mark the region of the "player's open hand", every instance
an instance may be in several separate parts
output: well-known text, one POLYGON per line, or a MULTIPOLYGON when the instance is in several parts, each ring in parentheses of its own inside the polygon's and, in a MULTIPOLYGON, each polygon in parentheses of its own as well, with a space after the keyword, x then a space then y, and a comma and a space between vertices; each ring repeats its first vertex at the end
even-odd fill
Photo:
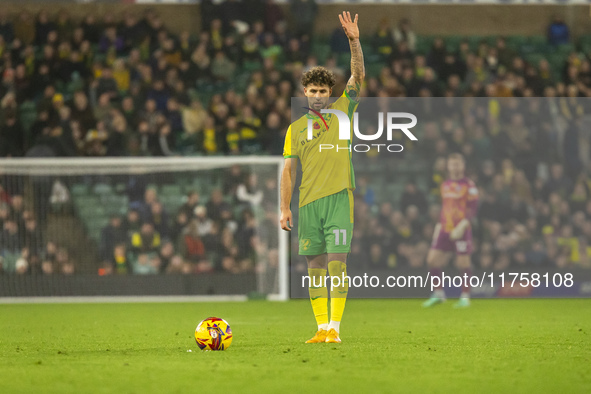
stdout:
POLYGON ((288 211, 283 211, 281 212, 280 223, 282 229, 287 231, 291 231, 291 226, 293 222, 292 218, 292 214, 291 210, 286 210, 288 211))
POLYGON ((339 15, 339 19, 345 33, 349 39, 349 40, 353 40, 358 39, 360 35, 358 26, 357 21, 358 23, 358 14, 355 14, 354 21, 352 18, 350 12, 346 11, 347 12, 343 11, 343 13, 339 15))

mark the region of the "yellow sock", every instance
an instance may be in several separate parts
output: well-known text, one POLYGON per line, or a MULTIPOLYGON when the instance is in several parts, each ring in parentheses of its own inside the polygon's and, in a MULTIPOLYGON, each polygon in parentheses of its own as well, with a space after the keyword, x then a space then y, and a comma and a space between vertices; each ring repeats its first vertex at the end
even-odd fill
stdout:
MULTIPOLYGON (((340 285, 331 289, 331 321, 340 322, 344 311, 349 285, 346 270, 346 264, 340 261, 332 261, 328 263, 328 271, 331 278, 334 276, 341 278, 340 285)), ((335 278, 335 284, 339 284, 336 280, 335 278)))
POLYGON ((319 328, 323 325, 326 326, 328 323, 328 292, 325 281, 326 273, 327 273, 326 269, 313 268, 309 268, 308 272, 310 279, 309 293, 313 311, 319 328))

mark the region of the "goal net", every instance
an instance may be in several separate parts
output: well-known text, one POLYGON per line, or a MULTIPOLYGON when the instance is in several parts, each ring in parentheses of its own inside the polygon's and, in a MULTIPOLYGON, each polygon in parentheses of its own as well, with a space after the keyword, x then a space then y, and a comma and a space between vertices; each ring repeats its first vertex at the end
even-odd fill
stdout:
POLYGON ((0 160, 0 297, 33 296, 187 295, 244 296, 272 299, 288 299, 288 262, 287 237, 278 226, 279 184, 283 160, 277 157, 197 158, 32 159, 0 160))

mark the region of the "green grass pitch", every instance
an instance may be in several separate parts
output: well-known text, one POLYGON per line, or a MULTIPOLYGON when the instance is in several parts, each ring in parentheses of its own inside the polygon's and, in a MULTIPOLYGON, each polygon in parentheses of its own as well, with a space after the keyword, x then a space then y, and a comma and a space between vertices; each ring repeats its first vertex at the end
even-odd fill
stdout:
POLYGON ((341 329, 342 344, 303 344, 315 332, 315 325, 308 300, 297 300, 284 303, 257 301, 241 303, 53 304, 0 305, 0 393, 218 393, 251 392, 263 393, 298 392, 368 393, 419 392, 578 393, 591 393, 591 300, 475 300, 468 310, 454 310, 451 301, 426 311, 420 307, 421 300, 348 300, 341 329), (231 325, 234 335, 232 346, 224 352, 202 352, 194 342, 194 328, 200 320, 213 315, 225 318, 231 325))

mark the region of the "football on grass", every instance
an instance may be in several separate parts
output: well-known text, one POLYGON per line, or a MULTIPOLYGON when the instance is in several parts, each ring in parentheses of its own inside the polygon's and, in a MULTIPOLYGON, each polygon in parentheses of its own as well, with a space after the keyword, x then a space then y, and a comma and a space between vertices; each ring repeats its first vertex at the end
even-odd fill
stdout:
POLYGON ((195 338, 197 344, 201 350, 226 350, 232 342, 232 332, 229 324, 223 319, 215 317, 210 317, 205 319, 199 323, 195 331, 195 338))

